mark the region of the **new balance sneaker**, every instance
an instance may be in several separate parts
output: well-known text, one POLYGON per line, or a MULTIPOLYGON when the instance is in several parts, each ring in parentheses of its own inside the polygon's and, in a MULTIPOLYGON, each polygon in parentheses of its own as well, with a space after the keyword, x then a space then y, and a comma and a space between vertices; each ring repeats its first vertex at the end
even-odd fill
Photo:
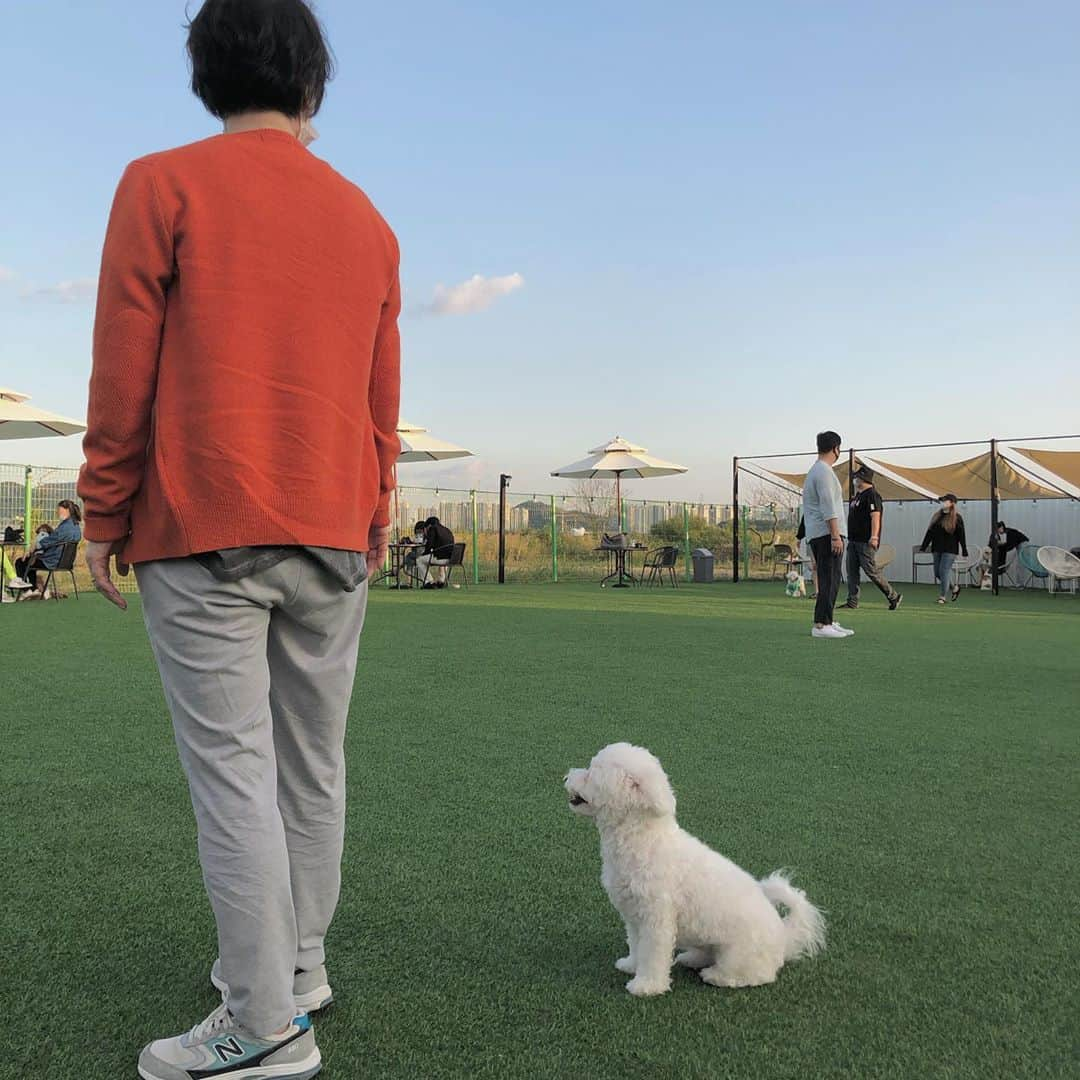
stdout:
POLYGON ((201 1080, 220 1077, 226 1080, 309 1080, 321 1071, 321 1058, 308 1015, 298 1015, 283 1034, 264 1038, 255 1036, 238 1026, 224 1002, 205 1020, 181 1036, 156 1040, 143 1049, 138 1062, 138 1071, 143 1080, 201 1080))
MULTIPOLYGON (((293 991, 297 1012, 315 1013, 331 1004, 333 997, 325 966, 320 966, 310 971, 297 970, 294 974, 293 991)), ((210 972, 210 982, 222 995, 223 999, 227 999, 229 988, 221 973, 220 958, 216 958, 210 972)))
POLYGON ((826 626, 812 628, 812 637, 819 638, 830 638, 839 639, 847 637, 848 635, 836 627, 834 623, 826 626))
POLYGON ((22 578, 14 577, 7 582, 7 588, 15 590, 31 590, 33 587, 30 582, 22 578))
POLYGON ((854 636, 855 631, 844 627, 839 624, 834 622, 832 625, 837 630, 844 636, 854 636))
POLYGON ((903 599, 903 595, 898 593, 893 598, 889 600, 888 605, 890 611, 894 611, 900 607, 903 599))

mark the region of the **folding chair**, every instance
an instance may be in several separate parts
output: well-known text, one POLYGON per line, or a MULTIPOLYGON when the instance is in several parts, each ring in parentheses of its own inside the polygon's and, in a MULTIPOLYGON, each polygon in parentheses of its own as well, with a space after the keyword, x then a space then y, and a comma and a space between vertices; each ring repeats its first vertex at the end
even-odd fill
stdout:
POLYGON ((677 546, 664 546, 648 552, 642 565, 641 580, 642 584, 658 584, 663 587, 665 571, 668 573, 672 587, 678 588, 676 572, 679 550, 677 546))
MULTIPOLYGON (((447 567, 446 582, 449 586, 455 568, 461 571, 460 575, 467 589, 468 581, 464 566, 464 559, 467 545, 463 542, 457 542, 451 545, 447 561, 443 562, 437 558, 433 565, 441 565, 447 567)), ((439 550, 445 552, 445 548, 439 550)))

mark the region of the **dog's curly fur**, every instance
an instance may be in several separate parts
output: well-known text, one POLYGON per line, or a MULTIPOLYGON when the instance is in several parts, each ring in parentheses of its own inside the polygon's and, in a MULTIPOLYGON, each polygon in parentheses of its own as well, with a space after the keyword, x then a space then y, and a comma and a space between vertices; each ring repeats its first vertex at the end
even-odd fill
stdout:
POLYGON ((680 828, 675 819, 676 800, 664 769, 647 749, 617 742, 602 749, 586 769, 572 769, 564 783, 573 812, 593 818, 600 833, 603 864, 601 883, 625 923, 629 952, 615 963, 618 970, 633 975, 626 990, 641 997, 668 992, 673 953, 678 948, 674 963, 699 971, 702 981, 722 988, 755 986, 773 982, 784 962, 815 954, 825 947, 825 922, 819 910, 779 871, 760 881, 680 828), (776 905, 788 909, 782 918, 776 905))

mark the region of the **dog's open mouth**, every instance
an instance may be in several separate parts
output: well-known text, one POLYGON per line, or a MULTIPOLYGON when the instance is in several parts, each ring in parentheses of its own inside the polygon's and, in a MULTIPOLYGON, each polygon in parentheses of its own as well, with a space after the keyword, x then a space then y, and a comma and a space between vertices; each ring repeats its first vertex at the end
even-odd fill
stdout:
POLYGON ((572 793, 569 800, 569 805, 573 807, 588 805, 587 801, 577 793, 572 793))

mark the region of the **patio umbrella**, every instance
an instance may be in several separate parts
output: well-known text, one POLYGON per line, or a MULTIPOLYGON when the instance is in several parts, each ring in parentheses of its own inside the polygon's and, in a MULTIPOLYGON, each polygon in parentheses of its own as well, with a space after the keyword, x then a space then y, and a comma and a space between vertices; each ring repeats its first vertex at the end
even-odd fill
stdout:
MULTIPOLYGON (((457 446, 431 436, 427 429, 412 424, 399 418, 397 432, 401 446, 397 464, 424 461, 429 462, 449 460, 469 456, 474 456, 472 451, 457 446)), ((400 526, 400 515, 395 464, 395 520, 400 526)))
POLYGON ((648 478, 686 473, 687 468, 651 456, 646 448, 634 445, 617 435, 613 440, 590 451, 590 457, 553 471, 550 475, 575 479, 614 479, 616 487, 617 517, 620 530, 622 526, 621 497, 621 480, 624 476, 632 478, 648 478))
POLYGON ((34 438, 77 434, 86 430, 86 425, 82 422, 42 410, 27 404, 29 396, 10 389, 0 388, 0 439, 34 438))

